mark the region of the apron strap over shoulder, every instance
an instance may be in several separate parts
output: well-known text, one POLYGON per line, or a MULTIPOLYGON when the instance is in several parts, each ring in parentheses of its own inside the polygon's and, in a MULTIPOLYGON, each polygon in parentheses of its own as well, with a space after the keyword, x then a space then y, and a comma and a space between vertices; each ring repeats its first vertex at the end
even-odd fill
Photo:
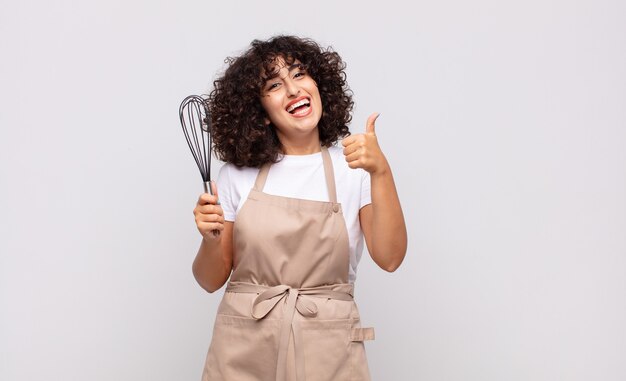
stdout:
POLYGON ((257 176, 255 182, 253 189, 257 191, 262 192, 266 181, 268 176, 269 170, 271 163, 266 163, 261 167, 257 176))
POLYGON ((327 147, 322 147, 321 149, 325 174, 327 187, 328 187, 328 193, 329 199, 333 204, 337 204, 337 196, 336 189, 334 172, 332 160, 328 151, 327 147))

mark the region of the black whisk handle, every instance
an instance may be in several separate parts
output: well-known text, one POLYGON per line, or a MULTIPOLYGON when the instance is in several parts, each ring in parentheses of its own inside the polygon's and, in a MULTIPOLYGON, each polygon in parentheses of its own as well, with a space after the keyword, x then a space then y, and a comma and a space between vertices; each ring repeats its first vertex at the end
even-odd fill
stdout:
MULTIPOLYGON (((213 196, 214 194, 212 186, 213 181, 209 180, 204 182, 203 183, 205 193, 208 193, 213 196)), ((216 237, 220 235, 220 231, 218 230, 213 230, 212 233, 214 237, 216 237)), ((218 200, 216 205, 219 205, 219 200, 218 200)))

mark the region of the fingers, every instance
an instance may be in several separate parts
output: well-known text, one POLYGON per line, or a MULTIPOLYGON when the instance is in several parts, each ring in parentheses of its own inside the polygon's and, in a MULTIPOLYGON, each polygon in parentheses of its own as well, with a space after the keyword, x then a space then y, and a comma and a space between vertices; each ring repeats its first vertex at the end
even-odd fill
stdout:
POLYGON ((351 135, 342 140, 342 145, 345 147, 349 145, 354 143, 356 140, 358 135, 351 135))
POLYGON ((194 208, 194 213, 197 212, 203 214, 214 214, 222 216, 223 214, 223 210, 221 206, 220 205, 206 204, 204 205, 197 205, 195 209, 194 208))
POLYGON ((196 218, 196 222, 215 222, 224 223, 223 213, 222 205, 217 204, 217 196, 211 195, 207 193, 202 193, 199 198, 195 208, 194 208, 193 212, 196 218))
POLYGON ((204 193, 199 196, 196 206, 193 211, 195 217, 195 221, 198 229, 205 239, 219 239, 220 235, 219 232, 224 229, 224 221, 223 210, 219 203, 217 186, 214 181, 209 181, 209 193, 204 193))
POLYGON ((372 159, 368 153, 367 147, 358 147, 358 149, 351 153, 346 155, 345 159, 349 167, 353 169, 358 168, 367 168, 372 159))
POLYGON ((212 195, 208 193, 204 193, 199 196, 198 200, 197 205, 204 205, 208 204, 217 205, 218 203, 218 199, 217 194, 213 195, 212 195))
MULTIPOLYGON (((196 205, 193 212, 197 220, 199 215, 215 215, 221 217, 223 221, 223 210, 221 205, 217 204, 217 196, 214 196, 207 193, 200 194, 200 196, 196 205)), ((214 219, 210 221, 215 221, 214 219)))
POLYGON ((377 138, 375 132, 375 122, 381 113, 373 113, 368 117, 366 124, 366 133, 360 134, 352 135, 342 141, 343 148, 343 153, 350 168, 362 168, 371 173, 377 171, 381 166, 384 161, 384 157, 377 142, 377 138))
POLYGON ((356 161, 363 156, 361 152, 358 150, 354 152, 345 156, 346 161, 349 163, 356 161))
POLYGON ((358 134, 350 137, 352 142, 348 144, 344 144, 343 153, 348 164, 350 168, 357 168, 361 166, 359 160, 366 152, 366 140, 364 134, 358 134))
POLYGON ((197 213, 196 215, 195 213, 196 223, 197 225, 204 224, 211 224, 215 223, 218 224, 222 224, 224 223, 224 219, 223 215, 215 214, 197 213))
POLYGON ((224 224, 225 222, 223 214, 223 210, 221 206, 210 203, 211 202, 217 202, 217 197, 206 194, 201 195, 197 204, 193 211, 197 227, 202 236, 206 239, 219 239, 220 235, 219 232, 224 230, 224 224))
POLYGON ((363 146, 363 143, 357 142, 354 143, 344 148, 343 151, 344 156, 347 156, 359 151, 363 146))
POLYGON ((224 229, 224 224, 222 223, 200 222, 197 225, 198 231, 206 238, 215 238, 219 237, 219 235, 215 235, 214 232, 219 231, 223 231, 224 229))
MULTIPOLYGON (((378 118, 381 114, 379 113, 372 113, 368 118, 366 122, 366 129, 365 134, 375 134, 375 123, 378 118)), ((342 146, 347 147, 355 143, 355 142, 362 141, 363 134, 358 134, 356 135, 351 135, 342 140, 342 146)))

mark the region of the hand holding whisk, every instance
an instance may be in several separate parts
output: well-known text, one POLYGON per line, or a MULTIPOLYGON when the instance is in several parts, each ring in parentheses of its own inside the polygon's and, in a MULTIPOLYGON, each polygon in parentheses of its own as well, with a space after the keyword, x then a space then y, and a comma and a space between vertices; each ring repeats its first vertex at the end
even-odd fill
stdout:
MULTIPOLYGON (((210 173, 211 169, 211 123, 207 100, 201 96, 195 95, 190 95, 183 100, 179 108, 179 112, 180 120, 185 137, 201 175, 203 180, 204 191, 214 196, 210 173)), ((214 236, 219 236, 219 230, 212 230, 214 236)))

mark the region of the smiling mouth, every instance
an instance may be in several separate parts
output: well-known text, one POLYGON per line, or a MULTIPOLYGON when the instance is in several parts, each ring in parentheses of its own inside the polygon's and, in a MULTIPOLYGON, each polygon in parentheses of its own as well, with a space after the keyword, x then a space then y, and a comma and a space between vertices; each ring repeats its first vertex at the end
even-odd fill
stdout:
POLYGON ((297 115, 306 113, 308 110, 310 106, 310 100, 307 98, 303 98, 301 99, 296 101, 290 104, 286 109, 286 111, 293 115, 297 115))

